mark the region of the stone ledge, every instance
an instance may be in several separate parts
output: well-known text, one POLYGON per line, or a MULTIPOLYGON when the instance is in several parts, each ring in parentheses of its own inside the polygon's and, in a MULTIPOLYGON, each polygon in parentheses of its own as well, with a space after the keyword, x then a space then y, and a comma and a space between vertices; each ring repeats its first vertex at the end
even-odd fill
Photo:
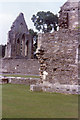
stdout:
POLYGON ((30 90, 33 91, 38 91, 51 92, 63 93, 68 94, 80 94, 80 86, 78 85, 67 85, 63 84, 55 85, 57 84, 51 85, 47 86, 49 85, 37 84, 35 85, 30 85, 30 90))
POLYGON ((0 84, 5 84, 9 83, 14 84, 26 84, 27 85, 36 84, 38 80, 39 81, 41 79, 37 78, 29 78, 15 77, 0 77, 0 84))

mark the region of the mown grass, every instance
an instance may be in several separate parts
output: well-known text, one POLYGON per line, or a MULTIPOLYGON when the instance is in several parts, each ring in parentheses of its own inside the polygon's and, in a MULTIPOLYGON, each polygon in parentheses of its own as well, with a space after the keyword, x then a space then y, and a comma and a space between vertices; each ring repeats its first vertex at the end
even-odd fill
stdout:
POLYGON ((2 76, 11 77, 17 77, 30 78, 41 78, 38 76, 27 75, 23 75, 13 74, 1 74, 2 76))
POLYGON ((24 85, 20 85, 4 84, 2 90, 2 114, 3 118, 77 118, 78 116, 78 95, 67 95, 55 93, 36 92, 32 92, 29 90, 29 86, 24 85))

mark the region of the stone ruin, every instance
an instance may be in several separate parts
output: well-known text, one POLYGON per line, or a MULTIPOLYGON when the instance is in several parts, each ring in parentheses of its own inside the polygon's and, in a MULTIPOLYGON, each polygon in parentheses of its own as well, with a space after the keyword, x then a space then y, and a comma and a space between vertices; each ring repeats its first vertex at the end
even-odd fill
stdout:
POLYGON ((33 50, 33 39, 31 35, 30 36, 29 31, 25 21, 23 13, 20 13, 19 15, 13 23, 11 27, 11 29, 8 33, 8 39, 5 52, 5 56, 2 56, 4 57, 0 59, 0 72, 3 74, 7 73, 8 74, 22 74, 35 75, 39 75, 39 68, 40 64, 39 64, 37 59, 34 59, 33 50))
POLYGON ((28 28, 25 21, 23 13, 20 13, 19 15, 13 23, 11 27, 11 29, 8 33, 8 39, 6 48, 5 57, 6 58, 22 58, 26 57, 30 59, 31 58, 33 58, 33 42, 28 30, 28 28))
POLYGON ((72 30, 78 27, 78 24, 79 20, 78 22, 79 16, 78 18, 79 14, 79 2, 70 2, 70 0, 68 0, 61 8, 59 12, 59 28, 63 29, 61 28, 70 29, 72 30))
POLYGON ((68 0, 61 8, 59 14, 59 30, 56 32, 43 34, 39 34, 38 38, 39 42, 38 43, 37 54, 40 64, 40 80, 36 85, 32 85, 30 86, 30 90, 35 91, 41 91, 56 92, 74 94, 80 94, 80 74, 79 70, 80 62, 80 38, 79 36, 80 32, 79 28, 80 28, 79 24, 80 16, 80 2, 72 2, 68 0))

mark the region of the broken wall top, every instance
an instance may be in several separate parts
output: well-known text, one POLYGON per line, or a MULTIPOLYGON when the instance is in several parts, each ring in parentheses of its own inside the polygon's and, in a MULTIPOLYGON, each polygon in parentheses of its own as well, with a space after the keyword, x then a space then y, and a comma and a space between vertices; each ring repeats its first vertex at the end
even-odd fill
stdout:
POLYGON ((27 35, 29 35, 28 27, 27 27, 24 17, 23 13, 20 13, 18 17, 16 18, 11 27, 11 29, 8 33, 8 42, 6 43, 11 43, 11 41, 15 41, 15 37, 17 39, 18 38, 24 34, 27 35))
POLYGON ((75 8, 73 9, 78 8, 79 3, 80 2, 76 0, 75 2, 69 0, 61 7, 61 11, 60 12, 63 10, 73 10, 71 9, 75 8))
POLYGON ((68 0, 61 8, 59 12, 60 16, 59 14, 59 28, 71 29, 75 29, 78 28, 79 22, 79 13, 80 12, 79 8, 80 10, 79 3, 78 1, 74 2, 73 2, 70 0, 68 0))

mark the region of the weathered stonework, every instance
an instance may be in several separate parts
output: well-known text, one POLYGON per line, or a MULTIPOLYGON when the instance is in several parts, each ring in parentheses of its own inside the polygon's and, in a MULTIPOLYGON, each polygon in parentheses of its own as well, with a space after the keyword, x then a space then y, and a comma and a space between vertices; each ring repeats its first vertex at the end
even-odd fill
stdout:
POLYGON ((28 28, 25 21, 23 13, 20 13, 19 15, 13 23, 11 27, 11 29, 8 34, 8 40, 6 48, 5 57, 8 58, 19 58, 23 57, 32 58, 33 57, 33 53, 32 48, 33 44, 32 39, 29 33, 28 28))
POLYGON ((23 74, 30 75, 39 75, 39 71, 40 63, 39 65, 38 60, 34 59, 29 59, 23 58, 25 59, 21 58, 23 59, 19 58, 21 59, 12 59, 8 58, 10 59, 7 58, 5 59, 0 59, 0 73, 4 73, 4 74, 8 73, 9 74, 20 74, 25 75, 23 74))
POLYGON ((23 13, 20 13, 19 15, 13 23, 11 27, 11 29, 8 34, 8 39, 6 49, 5 57, 1 59, 0 60, 0 73, 16 74, 20 74, 24 75, 24 74, 28 75, 26 74, 31 75, 39 75, 39 68, 40 64, 39 64, 37 59, 33 59, 33 41, 31 35, 29 33, 28 28, 25 21, 23 13))
POLYGON ((30 78, 16 77, 4 77, 0 76, 0 84, 6 84, 10 83, 11 84, 24 84, 29 85, 38 83, 36 82, 39 81, 39 78, 30 78))
POLYGON ((74 2, 71 1, 70 3, 70 0, 68 0, 61 8, 59 12, 60 16, 59 17, 59 28, 72 29, 76 29, 78 26, 78 21, 79 13, 78 15, 79 11, 79 2, 76 1, 74 2))
POLYGON ((58 82, 62 84, 78 84, 78 58, 76 56, 78 45, 78 33, 79 32, 70 30, 66 30, 62 29, 64 30, 60 30, 57 32, 55 32, 51 34, 47 33, 49 34, 44 34, 42 39, 42 43, 43 43, 41 46, 40 52, 38 56, 40 64, 40 72, 42 79, 43 82, 43 79, 50 82, 50 83, 54 83, 58 82), (44 77, 45 75, 43 74, 46 74, 47 71, 48 75, 47 74, 45 79, 44 77), (45 70, 46 72, 44 72, 45 70))
MULTIPOLYGON (((31 90, 35 91, 36 89, 38 92, 38 86, 41 91, 56 92, 67 93, 76 94, 80 94, 80 92, 78 89, 79 83, 78 79, 79 75, 79 68, 78 68, 80 60, 80 43, 79 36, 80 32, 79 29, 79 24, 78 20, 79 18, 79 13, 80 9, 78 6, 79 3, 75 2, 70 2, 68 1, 61 7, 59 19, 59 30, 56 32, 43 34, 39 34, 39 47, 37 50, 37 54, 40 64, 40 74, 41 80, 38 84, 34 86, 34 85, 31 86, 31 90)), ((80 87, 79 88, 80 90, 80 87)))

